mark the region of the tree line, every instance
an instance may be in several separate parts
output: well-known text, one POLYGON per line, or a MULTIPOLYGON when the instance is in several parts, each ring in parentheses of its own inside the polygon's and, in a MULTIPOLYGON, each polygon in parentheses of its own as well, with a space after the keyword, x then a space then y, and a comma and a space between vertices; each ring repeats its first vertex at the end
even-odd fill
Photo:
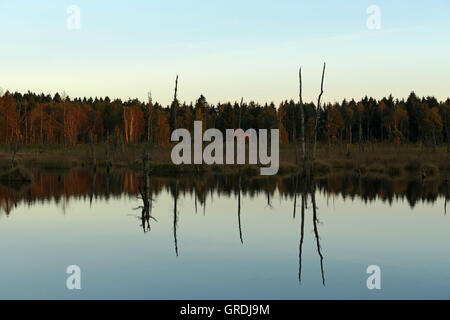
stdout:
POLYGON ((46 95, 29 92, 24 94, 7 92, 0 95, 0 142, 5 145, 14 143, 23 145, 46 144, 71 146, 90 142, 90 136, 96 142, 103 142, 111 138, 124 143, 136 143, 149 142, 159 145, 169 145, 171 132, 176 128, 185 128, 193 132, 193 121, 198 120, 203 121, 203 129, 216 128, 222 130, 238 127, 239 121, 241 129, 280 129, 280 144, 296 143, 301 137, 301 118, 304 123, 304 136, 307 143, 314 140, 315 129, 317 126, 317 141, 330 144, 359 144, 363 150, 365 142, 387 142, 395 144, 416 143, 433 146, 444 143, 450 148, 450 99, 439 101, 433 97, 419 97, 413 92, 405 99, 394 99, 392 95, 379 100, 367 97, 359 100, 344 100, 340 102, 323 104, 318 110, 313 102, 307 103, 285 100, 276 107, 273 102, 262 104, 251 101, 247 103, 230 102, 210 104, 202 94, 194 103, 180 103, 175 96, 171 105, 164 107, 149 96, 145 102, 136 99, 125 101, 119 99, 101 98, 76 98, 72 99, 65 94, 46 95))

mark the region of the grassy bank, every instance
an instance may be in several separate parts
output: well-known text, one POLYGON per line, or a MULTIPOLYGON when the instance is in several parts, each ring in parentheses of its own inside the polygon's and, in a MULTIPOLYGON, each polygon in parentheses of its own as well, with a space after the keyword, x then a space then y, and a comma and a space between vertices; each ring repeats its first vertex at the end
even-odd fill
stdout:
MULTIPOLYGON (((345 171, 366 175, 384 175, 392 177, 406 175, 421 175, 425 173, 427 177, 442 175, 447 175, 450 171, 450 155, 444 146, 440 146, 435 149, 412 145, 365 144, 363 152, 359 150, 359 145, 341 146, 318 145, 315 169, 317 175, 325 175, 338 172, 345 171)), ((36 168, 44 170, 63 170, 75 167, 86 167, 91 165, 92 161, 91 151, 88 145, 81 145, 72 147, 50 146, 24 146, 19 149, 15 157, 15 165, 27 168, 36 168)), ((195 174, 208 172, 231 173, 238 171, 238 165, 185 165, 177 166, 172 163, 170 158, 171 148, 167 146, 154 146, 151 152, 151 172, 156 175, 195 174)), ((110 147, 110 161, 113 168, 125 168, 135 170, 141 170, 141 161, 142 145, 131 144, 126 146, 123 151, 119 148, 110 147)), ((291 145, 281 145, 280 150, 280 175, 297 172, 300 168, 296 164, 295 148, 291 145)), ((12 150, 7 147, 0 147, 0 170, 5 171, 11 167, 12 150)), ((98 167, 107 167, 107 146, 100 144, 95 146, 96 163, 98 167)), ((241 168, 243 174, 250 175, 259 175, 259 170, 257 166, 246 165, 241 168)))

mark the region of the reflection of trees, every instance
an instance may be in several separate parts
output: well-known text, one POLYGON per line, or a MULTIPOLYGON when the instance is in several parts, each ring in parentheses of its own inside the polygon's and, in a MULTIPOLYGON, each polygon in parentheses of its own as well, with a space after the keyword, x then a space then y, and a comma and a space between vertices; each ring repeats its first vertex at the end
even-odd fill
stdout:
MULTIPOLYGON (((107 199, 120 197, 124 194, 131 196, 139 195, 139 184, 143 173, 117 170, 107 173, 98 169, 95 173, 88 169, 72 169, 64 174, 36 172, 34 181, 25 189, 14 190, 0 185, 0 209, 8 214, 14 209, 14 203, 26 203, 30 205, 37 201, 54 200, 57 204, 63 196, 68 201, 72 198, 87 198, 91 201, 95 198, 107 199)), ((402 179, 396 180, 377 178, 359 178, 355 175, 339 175, 317 179, 316 184, 317 192, 340 195, 344 198, 358 198, 365 202, 379 200, 392 203, 399 198, 407 200, 412 208, 418 202, 435 202, 440 196, 448 198, 449 194, 448 183, 438 179, 430 179, 425 181, 423 185, 419 179, 415 180, 402 179)), ((188 192, 195 193, 195 202, 199 201, 205 214, 206 203, 206 196, 208 192, 226 196, 230 196, 240 190, 241 196, 253 197, 266 196, 269 207, 271 198, 277 190, 283 198, 289 197, 296 201, 296 190, 299 184, 298 179, 294 177, 256 177, 252 178, 242 175, 241 181, 235 177, 227 175, 204 176, 184 176, 179 178, 178 191, 182 193, 188 192)), ((169 188, 174 179, 162 177, 152 177, 152 184, 148 186, 150 193, 156 196, 169 188)))

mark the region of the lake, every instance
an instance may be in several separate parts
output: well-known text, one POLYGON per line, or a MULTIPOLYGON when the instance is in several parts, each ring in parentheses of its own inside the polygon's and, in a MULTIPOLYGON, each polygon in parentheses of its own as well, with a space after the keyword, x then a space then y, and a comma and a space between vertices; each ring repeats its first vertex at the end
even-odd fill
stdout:
POLYGON ((264 177, 250 178, 222 175, 172 178, 150 177, 144 180, 138 172, 120 171, 109 173, 84 169, 73 169, 64 173, 36 172, 34 181, 30 185, 15 189, 0 186, 0 299, 305 299, 450 299, 450 218, 446 213, 447 200, 450 196, 448 182, 438 178, 422 181, 410 178, 386 179, 374 176, 362 178, 346 174, 317 179, 311 188, 306 188, 303 180, 296 177, 264 177), (68 290, 66 286, 66 268, 75 264, 81 269, 81 290, 68 290), (381 290, 369 290, 366 283, 369 276, 366 269, 374 264, 381 269, 381 290))

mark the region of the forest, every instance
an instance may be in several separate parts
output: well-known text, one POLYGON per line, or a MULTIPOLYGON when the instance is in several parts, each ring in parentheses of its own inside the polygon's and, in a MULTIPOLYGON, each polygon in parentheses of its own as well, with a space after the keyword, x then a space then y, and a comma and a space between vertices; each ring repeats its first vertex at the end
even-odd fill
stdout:
MULTIPOLYGON (((43 145, 70 146, 89 143, 90 139, 98 143, 111 139, 115 143, 137 143, 150 142, 156 145, 170 145, 170 136, 173 128, 186 128, 193 131, 193 120, 202 120, 204 128, 216 128, 222 130, 238 127, 238 119, 241 114, 241 128, 245 130, 249 128, 280 129, 280 144, 289 144, 298 140, 300 136, 300 113, 303 108, 305 128, 305 140, 310 142, 313 137, 316 118, 316 106, 313 102, 307 103, 283 100, 277 107, 273 102, 262 104, 255 102, 230 102, 210 104, 202 94, 195 103, 181 103, 175 98, 171 105, 163 106, 149 96, 148 101, 111 99, 107 97, 103 98, 71 98, 64 94, 46 95, 29 92, 24 94, 16 93, 6 92, 0 95, 0 144, 5 145, 43 145)), ((383 142, 396 145, 412 143, 432 147, 444 143, 450 153, 450 99, 439 101, 433 97, 418 97, 413 91, 407 99, 396 99, 391 95, 380 100, 367 97, 357 101, 353 99, 340 102, 323 104, 319 110, 317 138, 319 142, 326 144, 359 144, 362 149, 367 142, 383 142)))

